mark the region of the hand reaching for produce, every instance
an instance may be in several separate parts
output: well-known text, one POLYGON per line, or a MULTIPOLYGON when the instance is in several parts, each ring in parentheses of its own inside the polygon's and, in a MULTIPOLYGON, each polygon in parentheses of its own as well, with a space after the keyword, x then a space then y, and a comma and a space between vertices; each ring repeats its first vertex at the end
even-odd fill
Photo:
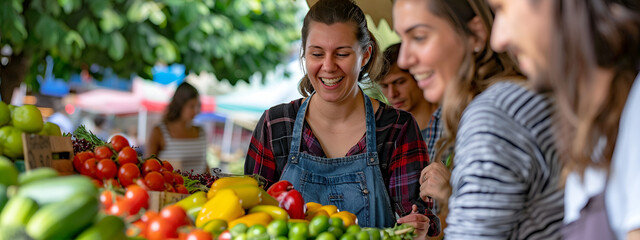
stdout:
POLYGON ((426 202, 428 197, 434 198, 441 209, 447 206, 449 196, 451 195, 451 186, 449 182, 451 176, 451 172, 447 169, 445 165, 439 161, 435 161, 422 170, 420 181, 420 197, 426 202))
POLYGON ((430 221, 428 217, 418 212, 418 207, 414 204, 412 207, 412 213, 403 217, 399 218, 397 221, 398 224, 407 224, 413 227, 415 230, 416 235, 414 239, 426 239, 429 228, 430 221))

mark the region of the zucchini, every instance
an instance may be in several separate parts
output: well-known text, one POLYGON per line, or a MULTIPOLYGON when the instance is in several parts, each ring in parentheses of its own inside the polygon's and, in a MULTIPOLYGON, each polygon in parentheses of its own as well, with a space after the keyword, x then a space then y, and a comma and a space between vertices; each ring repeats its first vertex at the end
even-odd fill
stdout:
POLYGON ((49 204, 59 202, 67 199, 75 195, 83 195, 97 197, 98 195, 98 190, 88 177, 80 175, 72 175, 70 176, 66 176, 32 182, 20 187, 17 192, 17 196, 21 196, 28 197, 36 201, 41 206, 45 206, 49 204))
POLYGON ((0 221, 3 226, 11 226, 13 225, 25 227, 29 221, 34 214, 39 208, 37 203, 33 200, 29 198, 25 197, 18 196, 10 199, 0 215, 0 221))
POLYGON ((99 204, 97 198, 92 195, 74 195, 66 200, 50 204, 44 207, 35 213, 27 225, 26 230, 31 237, 38 240, 43 239, 70 239, 91 224, 95 217, 99 208, 99 204))
POLYGON ((113 240, 124 239, 126 238, 125 231, 125 222, 119 217, 110 215, 104 217, 94 225, 81 233, 75 240, 113 240))
POLYGON ((41 168, 39 168, 22 173, 18 176, 18 183, 21 187, 22 186, 29 183, 45 179, 48 179, 53 178, 59 176, 58 172, 54 169, 45 167, 41 168))

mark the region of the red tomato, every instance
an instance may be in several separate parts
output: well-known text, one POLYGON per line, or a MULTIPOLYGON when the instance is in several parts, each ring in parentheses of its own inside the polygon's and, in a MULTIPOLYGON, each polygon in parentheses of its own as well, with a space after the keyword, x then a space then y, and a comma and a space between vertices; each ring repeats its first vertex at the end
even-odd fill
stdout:
POLYGON ((91 158, 84 161, 83 166, 83 167, 81 170, 81 174, 87 176, 92 177, 96 177, 97 167, 97 161, 95 158, 91 158))
POLYGON ((185 194, 189 194, 188 190, 187 189, 184 185, 180 184, 177 184, 175 187, 177 193, 185 194))
POLYGON ((110 142, 112 146, 116 152, 120 152, 122 148, 129 146, 129 144, 128 140, 124 137, 120 135, 114 135, 110 140, 110 142))
POLYGON ((156 217, 149 222, 147 229, 147 236, 149 240, 163 239, 174 238, 178 237, 177 230, 169 221, 161 217, 156 217))
POLYGON ((145 190, 141 187, 134 184, 128 186, 125 195, 125 199, 131 204, 131 208, 130 212, 133 216, 133 214, 137 214, 141 208, 145 208, 145 209, 149 207, 149 196, 146 190, 145 190))
POLYGON ((175 193, 176 191, 174 187, 172 185, 165 183, 165 190, 163 191, 169 192, 173 192, 175 193))
POLYGON ((113 178, 116 176, 117 172, 117 167, 114 161, 110 159, 103 159, 99 161, 97 166, 96 177, 100 179, 108 179, 113 178))
POLYGON ((146 185, 152 190, 157 191, 163 191, 164 189, 164 178, 162 174, 154 171, 149 173, 144 177, 146 185))
POLYGON ((162 172, 164 179, 165 183, 170 184, 168 185, 173 185, 175 181, 175 177, 174 176, 171 172, 165 171, 166 172, 162 172))
POLYGON ((175 173, 173 173, 175 179, 174 180, 175 184, 184 184, 184 179, 181 174, 175 173))
POLYGON ((200 229, 194 229, 194 230, 190 232, 187 236, 186 240, 212 240, 212 234, 200 229))
POLYGON ((188 224, 188 218, 186 212, 180 206, 174 205, 170 205, 163 208, 160 213, 160 216, 165 219, 175 227, 176 229, 181 226, 188 224))
POLYGON ((126 187, 134 183, 135 179, 139 178, 140 176, 140 172, 138 168, 135 164, 131 163, 128 163, 121 166, 118 173, 118 178, 122 186, 126 187))
POLYGON ((95 158, 100 159, 110 159, 113 155, 113 151, 107 146, 99 146, 94 149, 95 157, 95 158))
POLYGON ((109 214, 123 217, 129 214, 131 208, 131 204, 125 199, 121 199, 120 201, 116 201, 116 203, 112 205, 109 209, 109 214))
POLYGON ((142 215, 140 219, 141 220, 144 222, 148 223, 149 222, 153 219, 161 215, 158 213, 154 211, 146 211, 145 214, 142 215))
POLYGON ((164 160, 162 162, 162 167, 169 171, 169 172, 173 172, 174 168, 173 167, 168 161, 164 160))
POLYGON ((146 236, 146 233, 145 232, 148 224, 140 220, 137 221, 132 223, 129 227, 126 232, 126 235, 129 237, 142 237, 146 236))
POLYGON ((118 162, 121 166, 128 163, 138 164, 139 163, 137 153, 133 148, 127 146, 122 149, 118 154, 117 159, 118 162))
POLYGON ((93 152, 87 151, 83 152, 81 152, 75 155, 73 161, 73 165, 76 171, 77 172, 81 172, 83 164, 87 159, 93 158, 95 157, 93 152))
POLYGON ((145 175, 150 172, 155 171, 160 171, 161 167, 162 168, 161 164, 158 160, 154 159, 149 159, 143 163, 142 167, 142 171, 143 175, 145 175))
POLYGON ((103 209, 110 209, 113 204, 113 193, 109 190, 105 190, 100 194, 100 198, 99 199, 102 205, 103 209))

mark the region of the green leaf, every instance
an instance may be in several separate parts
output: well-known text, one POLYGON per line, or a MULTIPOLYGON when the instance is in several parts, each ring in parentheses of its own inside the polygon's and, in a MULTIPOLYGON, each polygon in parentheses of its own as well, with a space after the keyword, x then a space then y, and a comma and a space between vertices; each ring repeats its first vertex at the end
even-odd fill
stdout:
POLYGON ((176 61, 177 57, 177 50, 176 48, 170 41, 163 37, 159 37, 155 39, 159 40, 158 41, 158 45, 155 49, 155 53, 159 60, 165 63, 172 63, 176 61))
POLYGON ((166 17, 159 6, 155 3, 151 2, 147 2, 146 4, 148 8, 150 13, 149 18, 150 21, 156 25, 160 25, 166 22, 166 17))
POLYGON ((72 0, 58 0, 58 2, 66 14, 68 14, 72 11, 74 7, 73 4, 74 4, 72 0))
POLYGON ((134 0, 127 12, 127 19, 132 22, 141 22, 145 21, 148 17, 149 13, 149 10, 145 3, 144 3, 140 0, 134 0))
POLYGON ((112 9, 104 9, 101 14, 100 26, 103 32, 108 33, 112 32, 112 31, 120 29, 123 25, 124 23, 121 17, 117 12, 112 9))
POLYGON ((115 61, 120 61, 124 56, 125 51, 127 47, 127 43, 125 39, 120 32, 117 32, 117 31, 110 34, 111 40, 111 44, 108 50, 108 53, 109 57, 115 61))
POLYGON ((87 45, 97 45, 99 42, 99 33, 95 23, 90 20, 89 17, 85 17, 79 22, 78 27, 77 26, 78 31, 83 38, 87 45))
POLYGON ((85 48, 85 43, 84 41, 78 32, 71 30, 72 31, 68 31, 66 36, 64 40, 64 43, 71 46, 75 43, 76 44, 78 48, 83 49, 85 48))

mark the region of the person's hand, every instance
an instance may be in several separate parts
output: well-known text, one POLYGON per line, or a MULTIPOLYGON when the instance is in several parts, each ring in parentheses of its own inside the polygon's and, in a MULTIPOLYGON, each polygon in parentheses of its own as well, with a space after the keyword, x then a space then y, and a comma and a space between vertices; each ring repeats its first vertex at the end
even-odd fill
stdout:
POLYGON ((424 168, 421 173, 420 184, 420 196, 426 203, 429 197, 435 199, 437 204, 442 207, 447 206, 448 200, 451 193, 451 186, 449 182, 451 176, 451 172, 446 168, 444 164, 439 161, 435 161, 424 168))
POLYGON ((418 212, 418 208, 415 204, 412 207, 412 213, 403 217, 399 218, 397 221, 398 224, 402 224, 405 223, 410 225, 414 227, 416 235, 415 239, 421 240, 426 239, 429 228, 430 220, 427 216, 418 212))

